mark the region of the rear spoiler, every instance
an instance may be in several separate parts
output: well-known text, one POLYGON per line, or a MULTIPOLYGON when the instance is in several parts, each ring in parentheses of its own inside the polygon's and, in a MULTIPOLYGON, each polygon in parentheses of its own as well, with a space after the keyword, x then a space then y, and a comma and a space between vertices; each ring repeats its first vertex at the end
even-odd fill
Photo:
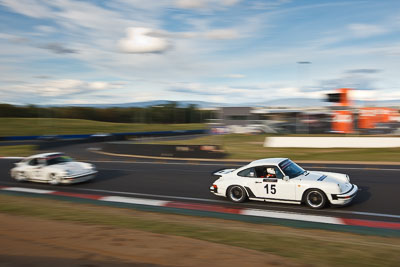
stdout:
POLYGON ((220 176, 227 174, 235 170, 236 169, 220 169, 222 170, 218 170, 213 173, 213 175, 220 176))

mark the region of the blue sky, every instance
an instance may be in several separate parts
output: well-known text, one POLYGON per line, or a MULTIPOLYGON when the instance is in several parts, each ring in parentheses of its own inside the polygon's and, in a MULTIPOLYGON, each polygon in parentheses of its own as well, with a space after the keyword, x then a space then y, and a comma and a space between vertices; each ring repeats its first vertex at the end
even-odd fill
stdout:
POLYGON ((366 0, 338 1, 296 0, 195 0, 174 0, 144 1, 140 0, 88 1, 56 0, 0 0, 0 102, 19 104, 85 104, 118 103, 158 100, 196 100, 237 104, 268 101, 280 98, 323 98, 325 94, 341 87, 354 88, 353 97, 360 100, 381 100, 400 99, 400 0, 366 0), (303 65, 297 62, 310 62, 303 65))

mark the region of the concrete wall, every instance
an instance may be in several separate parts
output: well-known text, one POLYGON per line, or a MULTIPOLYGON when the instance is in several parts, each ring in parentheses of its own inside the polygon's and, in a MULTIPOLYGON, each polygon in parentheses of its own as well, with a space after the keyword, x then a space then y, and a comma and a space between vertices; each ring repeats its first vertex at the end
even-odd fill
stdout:
POLYGON ((264 147, 287 147, 310 148, 381 148, 400 147, 400 137, 267 137, 264 143, 264 147))

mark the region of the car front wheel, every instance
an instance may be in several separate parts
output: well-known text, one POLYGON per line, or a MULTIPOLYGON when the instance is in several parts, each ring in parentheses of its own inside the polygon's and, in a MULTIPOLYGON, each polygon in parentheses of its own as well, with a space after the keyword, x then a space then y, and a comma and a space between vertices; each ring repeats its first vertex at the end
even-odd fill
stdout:
POLYGON ((317 209, 321 209, 326 205, 327 199, 325 195, 321 190, 316 189, 312 189, 308 191, 307 190, 305 197, 305 202, 310 208, 317 209))
POLYGON ((49 183, 53 185, 57 185, 61 182, 61 178, 54 173, 53 173, 49 175, 49 183))
POLYGON ((227 194, 228 197, 231 201, 239 203, 243 202, 247 200, 247 195, 245 190, 243 187, 236 185, 229 187, 227 194))

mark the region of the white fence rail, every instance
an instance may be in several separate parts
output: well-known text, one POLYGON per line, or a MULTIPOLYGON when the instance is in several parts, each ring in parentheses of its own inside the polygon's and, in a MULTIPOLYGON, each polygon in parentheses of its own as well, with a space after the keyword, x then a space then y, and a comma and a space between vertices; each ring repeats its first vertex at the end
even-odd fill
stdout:
POLYGON ((383 148, 400 147, 400 137, 267 137, 264 143, 264 147, 286 147, 309 148, 383 148))

